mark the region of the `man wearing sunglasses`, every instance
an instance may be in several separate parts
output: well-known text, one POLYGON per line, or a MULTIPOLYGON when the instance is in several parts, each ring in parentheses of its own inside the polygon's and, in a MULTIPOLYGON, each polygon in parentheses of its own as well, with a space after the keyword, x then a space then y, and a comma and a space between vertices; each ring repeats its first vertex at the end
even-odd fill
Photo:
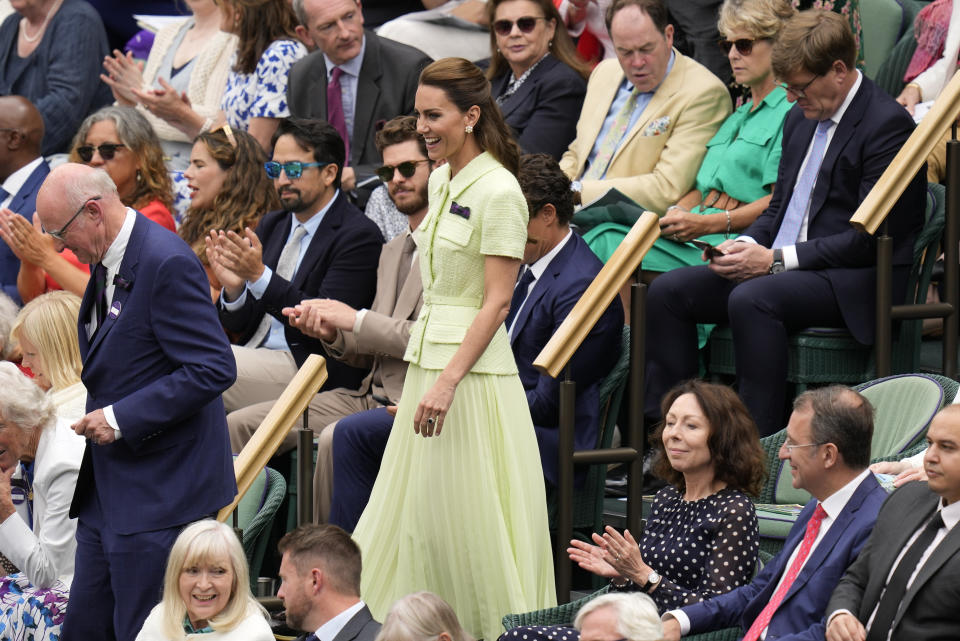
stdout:
MULTIPOLYGON (((264 166, 278 192, 283 210, 266 213, 254 231, 247 229, 244 234, 220 231, 212 234, 207 243, 211 266, 224 289, 219 303, 222 325, 240 337, 233 349, 238 371, 237 382, 223 395, 227 412, 258 403, 276 400, 309 354, 322 352, 322 344, 286 323, 280 311, 308 298, 331 298, 361 309, 373 301, 382 238, 376 225, 349 203, 340 188, 340 173, 344 159, 343 141, 333 127, 325 121, 290 118, 282 120, 273 138, 273 159, 264 166)), ((335 360, 328 360, 326 389, 357 388, 365 372, 335 360)))
POLYGON ((236 367, 209 295, 208 280, 197 255, 178 237, 122 203, 112 180, 103 170, 69 162, 53 169, 37 195, 37 215, 58 249, 69 248, 92 272, 79 312, 78 329, 88 413, 72 428, 87 440, 69 516, 78 518, 75 570, 62 640, 134 639, 160 594, 168 552, 184 524, 212 515, 233 499, 237 490, 220 394, 234 381, 236 367))
MULTIPOLYGON (((696 322, 729 323, 732 332, 739 392, 764 436, 782 428, 787 402, 788 333, 811 327, 846 327, 859 343, 872 344, 875 330, 876 248, 874 236, 854 229, 848 221, 915 128, 912 120, 902 107, 854 68, 857 48, 847 20, 834 12, 810 10, 796 15, 786 23, 772 49, 772 70, 786 85, 787 99, 796 103, 784 121, 781 161, 771 203, 739 238, 723 242, 707 265, 688 267, 661 274, 653 283, 648 294, 647 331, 658 339, 649 345, 647 363, 646 418, 658 421, 657 399, 674 384, 698 373, 696 322)), ((892 208, 885 222, 893 243, 893 302, 902 303, 913 258, 913 243, 925 215, 925 175, 918 173, 892 208)))
MULTIPOLYGON (((31 102, 19 96, 2 96, 0 100, 0 210, 0 238, 8 239, 16 245, 15 239, 8 236, 13 229, 2 223, 6 216, 19 215, 31 221, 36 207, 35 203, 38 190, 49 172, 49 168, 41 153, 44 128, 41 114, 31 102)), ((17 286, 17 278, 20 266, 20 260, 7 243, 0 244, 0 288, 17 303, 21 302, 17 286)))
POLYGON ((373 31, 365 30, 362 6, 359 0, 293 0, 293 7, 301 24, 296 27, 297 33, 305 42, 314 44, 316 50, 291 68, 287 94, 290 111, 294 117, 325 119, 335 127, 345 141, 347 161, 342 171, 342 188, 349 192, 358 190, 360 205, 365 203, 376 182, 375 169, 379 165, 380 155, 375 144, 375 124, 412 111, 420 71, 431 62, 430 58, 417 49, 376 35, 373 31))
POLYGON ((573 182, 583 204, 590 203, 614 187, 644 207, 661 214, 691 189, 706 150, 705 146, 731 111, 731 102, 724 84, 706 68, 673 48, 673 26, 667 23, 667 10, 662 0, 614 0, 607 12, 607 25, 618 57, 598 64, 591 76, 577 127, 577 135, 560 161, 561 168, 573 182))
MULTIPOLYGON (((330 299, 309 299, 282 310, 289 323, 309 336, 320 340, 329 366, 332 361, 344 362, 364 368, 367 374, 357 388, 340 387, 317 394, 309 405, 309 425, 319 436, 314 482, 314 519, 325 523, 330 511, 334 469, 332 451, 334 425, 384 425, 388 434, 392 420, 383 407, 398 403, 407 368, 403 356, 409 339, 410 327, 419 314, 423 290, 413 233, 427 214, 427 184, 432 165, 427 156, 425 143, 416 130, 416 119, 411 116, 402 116, 387 122, 377 136, 377 144, 382 150, 385 165, 377 170, 383 174, 391 198, 408 223, 406 231, 383 246, 378 265, 376 295, 369 309, 357 308, 341 301, 330 299)), ((268 402, 246 407, 228 415, 232 446, 239 452, 273 406, 268 402)), ((346 471, 352 480, 368 477, 367 469, 358 466, 346 471)), ((297 443, 292 432, 278 451, 292 449, 297 443)), ((355 437, 363 439, 369 430, 361 429, 355 437)), ((378 471, 374 468, 370 486, 378 471)))

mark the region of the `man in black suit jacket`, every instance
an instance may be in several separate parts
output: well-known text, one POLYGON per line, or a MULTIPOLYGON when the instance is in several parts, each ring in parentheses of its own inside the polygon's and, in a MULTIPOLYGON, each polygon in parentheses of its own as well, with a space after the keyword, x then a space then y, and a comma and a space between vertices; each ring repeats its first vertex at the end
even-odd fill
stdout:
MULTIPOLYGON (((220 301, 220 318, 225 328, 239 336, 238 344, 233 346, 238 368, 237 382, 223 395, 227 412, 261 401, 275 400, 309 354, 322 352, 322 344, 289 325, 280 311, 307 298, 334 298, 357 308, 367 307, 375 297, 376 271, 383 240, 376 225, 348 202, 339 188, 344 152, 342 140, 332 126, 320 120, 290 119, 282 120, 273 138, 274 148, 271 170, 284 210, 266 214, 253 232, 247 228, 243 236, 232 231, 212 233, 207 243, 211 266, 224 289, 220 301)), ((326 364, 329 376, 324 388, 357 388, 365 372, 332 360, 326 364)))
POLYGON ((290 113, 296 117, 332 120, 327 106, 327 87, 334 69, 340 69, 343 74, 340 79, 342 109, 348 136, 349 161, 343 172, 342 183, 345 191, 352 191, 373 177, 381 157, 375 143, 376 125, 398 116, 412 113, 420 71, 431 62, 430 58, 415 48, 383 38, 363 29, 364 20, 360 0, 294 0, 293 6, 301 24, 296 28, 298 35, 319 49, 296 63, 290 71, 287 96, 290 113))
POLYGON ((279 574, 281 582, 278 594, 285 604, 287 625, 306 632, 298 641, 373 641, 381 627, 373 618, 366 604, 360 598, 361 550, 344 530, 335 526, 310 524, 301 526, 283 536, 277 545, 282 556, 279 574))
MULTIPOLYGON (((785 412, 785 382, 787 370, 787 332, 811 326, 847 327, 857 340, 868 345, 874 340, 875 278, 875 237, 852 228, 849 219, 913 130, 913 122, 901 107, 855 68, 856 45, 846 20, 830 11, 805 11, 787 22, 772 50, 773 73, 787 82, 787 99, 798 102, 784 121, 783 154, 771 204, 740 238, 719 245, 724 254, 711 259, 709 265, 674 270, 658 277, 649 290, 647 335, 657 338, 648 345, 646 411, 649 420, 659 420, 659 401, 665 391, 679 381, 698 374, 696 323, 729 323, 733 333, 739 392, 764 435, 782 428, 785 412)), ((894 283, 893 300, 901 300, 912 259, 913 241, 924 217, 924 170, 920 170, 885 220, 893 243, 894 283)))
POLYGON ((826 637, 828 641, 896 641, 902 639, 923 639, 929 641, 953 641, 960 638, 960 618, 957 613, 960 596, 960 528, 956 527, 960 517, 960 406, 950 404, 934 418, 927 435, 929 447, 923 461, 929 482, 908 483, 891 495, 882 508, 870 538, 857 560, 850 567, 833 593, 827 609, 829 615, 826 637))

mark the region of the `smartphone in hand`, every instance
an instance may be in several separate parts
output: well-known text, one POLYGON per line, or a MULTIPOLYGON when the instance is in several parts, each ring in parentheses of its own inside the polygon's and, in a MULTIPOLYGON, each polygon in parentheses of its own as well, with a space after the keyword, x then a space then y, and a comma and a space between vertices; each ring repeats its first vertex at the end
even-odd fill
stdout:
POLYGON ((727 253, 704 241, 694 239, 689 242, 699 249, 704 252, 708 259, 711 259, 717 256, 725 255, 727 253))

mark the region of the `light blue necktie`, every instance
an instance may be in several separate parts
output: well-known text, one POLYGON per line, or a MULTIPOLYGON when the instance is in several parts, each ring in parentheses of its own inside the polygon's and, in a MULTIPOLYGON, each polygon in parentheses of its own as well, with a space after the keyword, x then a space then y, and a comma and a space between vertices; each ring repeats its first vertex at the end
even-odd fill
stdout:
POLYGON ((798 179, 776 237, 771 248, 778 248, 795 244, 816 182, 817 176, 825 155, 828 131, 834 124, 832 120, 819 121, 815 134, 813 145, 805 167, 798 179))

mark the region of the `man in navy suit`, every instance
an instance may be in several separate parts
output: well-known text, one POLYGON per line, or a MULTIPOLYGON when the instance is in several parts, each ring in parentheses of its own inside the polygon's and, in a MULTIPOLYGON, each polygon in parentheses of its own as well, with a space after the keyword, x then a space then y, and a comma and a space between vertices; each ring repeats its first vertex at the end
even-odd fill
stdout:
MULTIPOLYGON (((675 383, 698 374, 696 323, 729 323, 733 334, 739 392, 764 435, 782 428, 785 404, 788 332, 812 326, 846 327, 859 342, 870 345, 874 340, 876 260, 875 237, 852 228, 849 219, 911 133, 914 123, 901 107, 855 68, 856 45, 846 20, 833 12, 812 10, 800 13, 786 23, 773 47, 772 62, 775 75, 786 82, 788 100, 797 101, 784 123, 782 159, 770 206, 735 240, 724 241, 719 247, 724 254, 711 259, 709 264, 666 272, 652 283, 648 298, 647 335, 655 338, 648 345, 646 419, 659 420, 659 398, 675 383)), ((920 170, 885 220, 893 240, 894 301, 902 301, 912 260, 914 239, 924 219, 924 170, 920 170)))
POLYGON ((78 316, 80 352, 83 359, 82 381, 87 391, 87 414, 72 427, 88 440, 69 516, 78 518, 76 565, 62 639, 77 641, 91 639, 133 639, 160 595, 168 552, 183 525, 213 514, 233 499, 237 490, 220 395, 235 378, 234 361, 210 299, 204 268, 183 240, 121 203, 112 179, 102 170, 71 163, 53 169, 37 196, 37 216, 60 250, 68 246, 81 261, 94 267, 78 316))
MULTIPOLYGON (((349 202, 340 188, 340 177, 344 161, 344 143, 335 129, 323 120, 282 119, 273 139, 273 161, 266 165, 285 209, 265 214, 255 231, 245 230, 245 235, 220 231, 207 239, 211 266, 224 289, 220 302, 220 317, 224 327, 240 336, 233 349, 238 369, 237 383, 224 394, 224 404, 229 412, 261 402, 276 400, 309 353, 323 353, 322 343, 288 324, 280 311, 310 298, 333 298, 358 309, 368 307, 374 298, 377 266, 383 241, 377 226, 349 202)), ((327 362, 328 379, 323 389, 357 388, 366 372, 332 359, 327 362)))
MULTIPOLYGON (((18 214, 31 221, 36 207, 36 195, 41 185, 49 172, 49 167, 41 155, 41 149, 44 130, 42 118, 39 112, 30 101, 19 96, 2 96, 0 100, 0 208, 7 211, 0 214, 0 221, 4 215, 18 214)), ((17 286, 17 277, 20 265, 18 257, 6 243, 0 245, 0 288, 17 303, 21 302, 17 286)), ((7 226, 0 226, 0 237, 4 237, 7 226)))
POLYGON ((688 633, 696 634, 740 625, 745 632, 744 641, 756 641, 765 630, 766 638, 781 641, 811 641, 824 639, 824 614, 832 591, 865 544, 887 495, 868 468, 873 427, 873 411, 868 401, 856 392, 840 385, 805 392, 796 399, 779 458, 789 463, 793 486, 807 490, 814 498, 805 507, 787 536, 784 547, 760 572, 751 583, 714 598, 663 614, 664 639, 673 641, 688 633))
MULTIPOLYGON (((559 392, 558 381, 536 370, 531 364, 603 266, 585 243, 568 228, 574 206, 570 183, 553 158, 545 154, 522 156, 518 180, 527 200, 530 214, 523 269, 515 291, 506 325, 536 431, 544 474, 548 482, 555 485, 557 481, 558 402, 559 392), (531 273, 525 280, 522 272, 531 273)), ((392 421, 371 421, 360 414, 341 421, 333 437, 334 483, 331 522, 348 530, 355 526, 369 497, 389 435, 392 421)), ((575 447, 580 450, 596 447, 599 417, 599 385, 619 357, 623 327, 623 308, 618 297, 607 309, 571 360, 571 374, 577 385, 575 428, 575 447)))

